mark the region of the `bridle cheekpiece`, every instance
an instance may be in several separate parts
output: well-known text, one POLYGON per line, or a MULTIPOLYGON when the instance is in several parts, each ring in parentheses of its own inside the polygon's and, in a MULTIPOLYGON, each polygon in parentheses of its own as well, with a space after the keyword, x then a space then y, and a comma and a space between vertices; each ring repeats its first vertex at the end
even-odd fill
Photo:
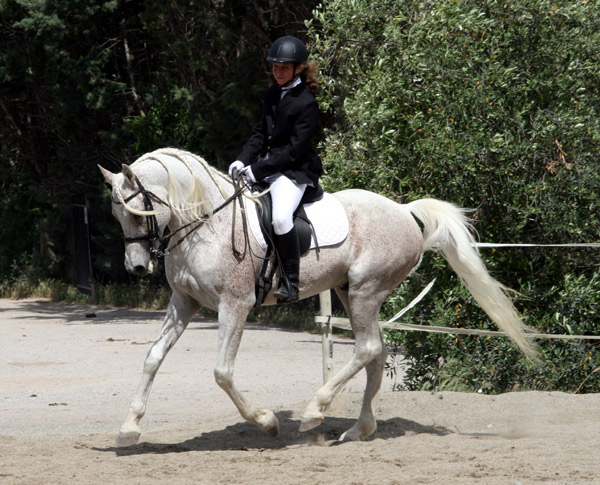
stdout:
MULTIPOLYGON (((150 245, 150 253, 155 256, 161 254, 159 247, 163 239, 159 231, 158 223, 155 214, 145 215, 148 229, 147 234, 138 236, 128 237, 124 236, 125 243, 139 241, 149 241, 150 245), (159 244, 154 244, 158 241, 159 244)), ((141 194, 143 198, 144 206, 144 210, 147 212, 154 212, 154 209, 152 201, 153 200, 162 205, 167 206, 169 205, 152 192, 144 188, 137 176, 133 176, 139 189, 122 201, 126 204, 137 196, 141 194)), ((112 202, 116 204, 121 204, 121 202, 113 199, 112 202)))

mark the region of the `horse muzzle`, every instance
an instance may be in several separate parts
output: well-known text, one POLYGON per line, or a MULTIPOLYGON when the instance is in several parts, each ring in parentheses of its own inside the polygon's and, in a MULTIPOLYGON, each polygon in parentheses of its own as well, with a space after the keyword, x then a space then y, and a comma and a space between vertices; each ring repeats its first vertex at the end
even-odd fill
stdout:
POLYGON ((152 273, 154 268, 154 263, 148 251, 140 251, 130 250, 128 248, 125 253, 125 267, 128 272, 138 276, 144 276, 152 273))

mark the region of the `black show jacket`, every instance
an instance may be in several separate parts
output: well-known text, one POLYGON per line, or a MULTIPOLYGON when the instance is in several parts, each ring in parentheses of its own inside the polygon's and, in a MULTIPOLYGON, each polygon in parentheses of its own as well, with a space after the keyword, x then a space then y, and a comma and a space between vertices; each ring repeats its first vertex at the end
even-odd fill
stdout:
POLYGON ((275 85, 271 86, 266 94, 263 113, 259 122, 254 128, 253 133, 245 145, 237 159, 243 162, 245 166, 251 165, 252 173, 258 182, 271 175, 280 172, 298 183, 317 187, 318 179, 322 172, 322 162, 313 147, 313 139, 319 130, 319 113, 317 101, 303 83, 291 88, 281 100, 281 89, 275 85))

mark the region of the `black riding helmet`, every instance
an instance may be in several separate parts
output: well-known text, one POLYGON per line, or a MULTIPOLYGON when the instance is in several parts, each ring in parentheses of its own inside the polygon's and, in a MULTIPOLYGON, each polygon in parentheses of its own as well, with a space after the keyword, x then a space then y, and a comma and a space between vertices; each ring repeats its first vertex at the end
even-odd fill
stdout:
POLYGON ((291 35, 287 35, 276 40, 272 45, 268 53, 266 60, 271 63, 286 63, 290 62, 296 65, 306 61, 308 57, 308 51, 304 43, 299 39, 291 35))

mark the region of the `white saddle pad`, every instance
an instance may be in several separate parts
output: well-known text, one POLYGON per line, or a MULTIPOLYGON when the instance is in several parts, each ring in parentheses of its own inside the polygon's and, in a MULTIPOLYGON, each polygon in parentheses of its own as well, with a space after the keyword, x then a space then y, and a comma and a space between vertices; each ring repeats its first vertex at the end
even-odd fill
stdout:
MULTIPOLYGON (((347 238, 349 227, 347 215, 342 205, 337 198, 326 192, 323 198, 318 201, 304 205, 306 213, 314 228, 316 235, 319 247, 323 247, 335 245, 342 242, 347 238)), ((255 238, 262 248, 266 251, 267 245, 260 227, 255 203, 249 203, 247 207, 249 225, 255 238)), ((316 248, 314 234, 311 239, 310 249, 316 248)))

